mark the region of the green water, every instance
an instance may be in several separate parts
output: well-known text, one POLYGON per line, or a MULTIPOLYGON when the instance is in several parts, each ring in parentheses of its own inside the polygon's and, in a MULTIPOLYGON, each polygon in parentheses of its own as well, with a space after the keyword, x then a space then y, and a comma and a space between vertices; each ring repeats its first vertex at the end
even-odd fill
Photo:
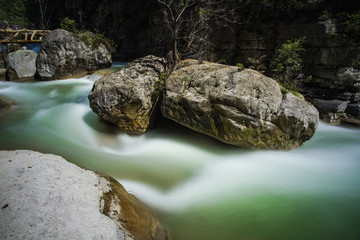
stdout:
POLYGON ((111 125, 99 120, 89 107, 87 97, 96 76, 81 79, 31 83, 20 83, 0 82, 0 96, 13 99, 17 104, 9 113, 0 115, 0 149, 29 149, 61 155, 70 161, 93 170, 107 173, 115 177, 132 193, 149 206, 161 222, 169 231, 173 240, 239 240, 323 240, 360 240, 360 130, 320 125, 315 136, 298 149, 286 152, 280 151, 250 151, 224 145, 208 137, 200 135, 163 119, 158 121, 154 129, 141 136, 126 136, 111 125))

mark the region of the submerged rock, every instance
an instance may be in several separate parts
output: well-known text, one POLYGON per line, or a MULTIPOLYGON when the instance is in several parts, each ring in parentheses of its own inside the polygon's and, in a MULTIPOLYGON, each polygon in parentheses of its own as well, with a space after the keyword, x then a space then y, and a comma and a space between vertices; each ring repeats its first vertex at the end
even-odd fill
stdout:
POLYGON ((6 69, 4 69, 0 68, 0 81, 5 81, 6 79, 6 69))
POLYGON ((3 98, 0 95, 0 114, 5 112, 9 110, 11 110, 9 109, 13 106, 13 102, 7 99, 3 98))
POLYGON ((118 182, 107 176, 101 176, 70 163, 61 157, 48 154, 43 154, 31 151, 0 151, 0 202, 1 206, 0 239, 116 239, 138 240, 167 239, 167 233, 152 216, 149 210, 125 190, 118 182))
POLYGON ((226 143, 252 149, 293 149, 312 137, 316 129, 319 118, 318 111, 310 104, 290 92, 283 93, 278 83, 256 71, 207 62, 200 64, 194 60, 185 60, 179 64, 176 70, 172 72, 166 82, 166 92, 162 102, 161 111, 164 116, 196 131, 206 134, 226 143))
POLYGON ((20 81, 33 80, 36 72, 36 64, 35 66, 37 54, 33 51, 31 50, 17 50, 17 51, 9 53, 7 57, 7 79, 10 81, 20 81))
POLYGON ((114 124, 127 134, 140 134, 145 132, 149 125, 150 119, 162 87, 161 77, 165 70, 165 59, 152 56, 147 56, 136 60, 128 64, 119 71, 104 77, 95 82, 92 90, 89 95, 90 106, 94 112, 98 114, 101 118, 114 124))
MULTIPOLYGON (((57 29, 46 35, 43 41, 36 61, 37 71, 40 78, 44 80, 57 79, 61 79, 73 77, 81 77, 94 71, 100 69, 110 67, 112 63, 111 57, 111 53, 105 45, 101 43, 92 46, 89 44, 81 40, 81 37, 61 29, 57 29)), ((91 38, 91 36, 87 36, 87 38, 91 38)))

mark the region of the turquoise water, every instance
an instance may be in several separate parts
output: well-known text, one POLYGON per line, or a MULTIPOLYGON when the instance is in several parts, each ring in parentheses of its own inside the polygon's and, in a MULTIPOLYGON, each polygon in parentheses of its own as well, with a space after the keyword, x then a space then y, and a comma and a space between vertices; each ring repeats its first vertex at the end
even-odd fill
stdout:
POLYGON ((210 239, 239 240, 286 240, 290 239, 325 240, 360 240, 360 131, 355 129, 327 126, 321 122, 314 137, 300 148, 290 151, 251 151, 225 145, 213 139, 193 132, 164 119, 160 119, 153 130, 141 136, 130 136, 123 134, 111 125, 100 120, 89 108, 87 96, 94 82, 98 77, 93 76, 80 79, 30 83, 0 82, 0 96, 11 98, 18 104, 7 115, 0 115, 0 149, 31 149, 46 153, 58 154, 70 161, 93 170, 107 173, 117 178, 128 190, 149 206, 157 217, 168 230, 174 240, 210 239))

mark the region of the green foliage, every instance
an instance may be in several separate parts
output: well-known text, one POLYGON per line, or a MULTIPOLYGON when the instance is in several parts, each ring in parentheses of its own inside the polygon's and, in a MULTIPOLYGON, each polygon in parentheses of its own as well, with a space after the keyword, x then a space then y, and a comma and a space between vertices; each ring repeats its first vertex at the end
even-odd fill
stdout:
POLYGON ((266 55, 262 55, 256 59, 249 57, 248 60, 249 64, 250 62, 249 68, 252 69, 259 71, 259 72, 263 73, 265 72, 267 68, 265 62, 267 56, 266 55))
POLYGON ((75 33, 78 38, 85 43, 93 48, 97 48, 100 44, 103 44, 109 51, 114 52, 116 47, 116 45, 113 40, 108 38, 103 35, 105 34, 101 34, 98 29, 94 29, 94 31, 92 32, 87 30, 81 29, 81 30, 77 28, 78 25, 76 21, 67 17, 62 19, 61 18, 60 24, 61 28, 70 32, 75 33))
POLYGON ((2 25, 6 20, 8 24, 12 24, 21 25, 23 26, 28 24, 28 21, 26 17, 26 9, 24 4, 22 0, 1 0, 0 3, 0 20, 2 25))
POLYGON ((305 40, 305 37, 303 37, 292 41, 288 40, 286 43, 282 44, 280 48, 276 50, 275 56, 273 60, 270 65, 271 75, 273 77, 284 87, 290 90, 298 91, 300 88, 298 79, 303 75, 303 62, 302 58, 300 54, 304 51, 303 44, 305 40))
POLYGON ((323 21, 330 20, 332 20, 334 18, 332 13, 327 10, 324 10, 320 16, 319 19, 323 21))
POLYGON ((236 63, 236 67, 240 68, 242 71, 244 68, 244 64, 242 63, 236 63))
POLYGON ((352 47, 354 51, 354 53, 352 57, 353 59, 352 67, 357 68, 355 69, 360 69, 360 10, 351 14, 349 13, 341 13, 338 15, 340 19, 338 24, 340 29, 340 32, 348 39, 352 42, 352 47))
POLYGON ((71 19, 67 17, 64 18, 60 20, 60 25, 61 29, 63 29, 67 31, 75 33, 77 30, 77 24, 76 20, 71 19))
POLYGON ((360 38, 360 10, 356 12, 351 14, 349 13, 341 13, 339 14, 339 18, 341 19, 339 24, 342 31, 345 35, 350 36, 357 39, 358 41, 360 38))
POLYGON ((165 73, 161 73, 159 77, 158 82, 162 84, 166 81, 168 75, 165 73))
POLYGON ((116 44, 115 46, 114 41, 106 37, 102 34, 98 33, 98 32, 96 29, 95 32, 96 33, 85 30, 86 31, 76 31, 77 36, 81 39, 80 40, 89 45, 93 48, 97 48, 100 44, 103 44, 109 51, 114 52, 115 50, 116 44))
POLYGON ((354 60, 352 62, 352 67, 357 68, 355 69, 360 69, 360 10, 356 11, 352 13, 347 12, 343 12, 335 14, 325 10, 319 18, 324 21, 329 20, 336 24, 336 32, 330 36, 341 38, 344 38, 350 41, 353 55, 349 57, 354 60))
POLYGON ((260 0, 259 3, 258 7, 268 9, 270 9, 272 15, 276 17, 283 16, 291 16, 293 11, 295 10, 299 10, 303 8, 308 4, 310 4, 315 1, 313 0, 260 0))

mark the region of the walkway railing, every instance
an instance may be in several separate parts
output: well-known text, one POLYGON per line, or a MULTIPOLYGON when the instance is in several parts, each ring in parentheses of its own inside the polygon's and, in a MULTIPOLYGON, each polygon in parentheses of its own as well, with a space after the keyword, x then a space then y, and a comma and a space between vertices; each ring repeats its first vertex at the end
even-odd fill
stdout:
POLYGON ((51 32, 51 30, 35 30, 23 29, 19 30, 5 29, 0 29, 0 43, 37 43, 42 41, 43 37, 47 34, 51 32))

